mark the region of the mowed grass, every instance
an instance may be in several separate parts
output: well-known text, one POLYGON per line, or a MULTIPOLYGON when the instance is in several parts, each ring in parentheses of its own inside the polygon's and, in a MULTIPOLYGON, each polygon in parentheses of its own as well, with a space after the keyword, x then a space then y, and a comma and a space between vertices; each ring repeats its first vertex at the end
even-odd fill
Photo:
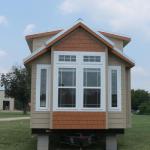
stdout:
POLYGON ((31 132, 29 128, 29 120, 25 120, 21 121, 17 121, 5 122, 0 122, 0 150, 36 150, 36 139, 35 137, 31 135, 31 132))
MULTIPOLYGON (((0 122, 0 150, 36 150, 36 137, 31 135, 31 134, 29 126, 29 120, 26 120, 22 121, 2 122, 0 122)), ((119 150, 150 150, 150 116, 143 115, 134 115, 133 118, 133 124, 132 122, 133 127, 130 129, 128 129, 126 130, 124 135, 120 135, 118 138, 118 142, 119 150)), ((90 149, 93 150, 95 149, 90 149)))
POLYGON ((28 117, 29 115, 29 114, 28 112, 25 116, 23 113, 24 112, 9 112, 5 111, 7 112, 4 111, 2 112, 0 112, 0 119, 3 118, 7 118, 20 117, 28 117))
POLYGON ((132 118, 132 128, 130 129, 126 129, 125 134, 118 137, 118 140, 119 150, 150 150, 150 115, 134 115, 132 118))

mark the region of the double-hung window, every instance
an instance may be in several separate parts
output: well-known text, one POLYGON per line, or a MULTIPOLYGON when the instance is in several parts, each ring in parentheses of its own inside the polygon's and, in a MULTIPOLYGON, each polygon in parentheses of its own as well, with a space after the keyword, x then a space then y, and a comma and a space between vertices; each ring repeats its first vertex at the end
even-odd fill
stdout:
POLYGON ((76 69, 74 68, 59 68, 58 73, 58 107, 75 107, 76 91, 76 69))
POLYGON ((102 52, 70 52, 54 51, 53 54, 54 58, 53 83, 53 92, 54 90, 53 99, 53 110, 56 111, 66 111, 70 110, 85 111, 89 110, 92 111, 104 111, 105 109, 105 54, 102 52))
POLYGON ((112 111, 121 111, 121 67, 119 66, 109 66, 109 90, 110 88, 109 92, 110 90, 109 95, 109 110, 112 111))
POLYGON ((85 109, 87 107, 93 108, 91 107, 95 108, 100 107, 101 99, 101 72, 100 68, 84 68, 84 78, 83 76, 84 80, 84 105, 85 109))
POLYGON ((47 111, 49 108, 49 96, 50 88, 49 90, 50 82, 50 65, 38 64, 37 66, 37 70, 36 85, 36 110, 39 111, 47 111))

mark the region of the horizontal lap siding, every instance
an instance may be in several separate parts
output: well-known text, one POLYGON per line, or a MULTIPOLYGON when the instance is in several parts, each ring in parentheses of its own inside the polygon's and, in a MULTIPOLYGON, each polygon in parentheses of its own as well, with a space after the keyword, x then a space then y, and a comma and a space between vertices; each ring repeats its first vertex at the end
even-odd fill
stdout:
POLYGON ((50 58, 50 53, 47 53, 45 54, 36 60, 32 63, 32 72, 31 83, 32 81, 31 88, 31 119, 30 124, 31 128, 49 128, 50 120, 50 112, 48 111, 45 112, 45 111, 42 112, 36 111, 35 107, 36 109, 36 70, 37 72, 36 68, 37 64, 48 64, 52 63, 50 62, 51 56, 50 58))
POLYGON ((81 28, 78 29, 74 31, 64 38, 58 42, 54 46, 54 50, 71 51, 105 51, 105 47, 104 44, 100 43, 97 39, 90 34, 88 33, 83 29, 79 29, 81 28))
POLYGON ((127 94, 126 90, 127 92, 126 82, 128 82, 126 76, 126 70, 125 68, 126 64, 124 62, 113 55, 111 54, 109 54, 109 58, 108 59, 109 65, 120 65, 121 67, 121 99, 122 97, 121 101, 122 101, 121 105, 122 109, 121 112, 108 112, 108 128, 126 128, 127 126, 127 111, 129 111, 129 108, 126 107, 130 107, 126 105, 127 101, 127 94))
POLYGON ((53 129, 105 129, 106 127, 106 113, 102 112, 53 112, 53 129))

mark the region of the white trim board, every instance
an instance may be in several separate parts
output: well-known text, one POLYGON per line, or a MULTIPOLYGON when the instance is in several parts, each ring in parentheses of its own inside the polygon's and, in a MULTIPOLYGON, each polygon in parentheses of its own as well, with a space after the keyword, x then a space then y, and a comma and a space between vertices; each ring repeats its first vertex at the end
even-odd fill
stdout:
POLYGON ((50 91, 51 81, 51 72, 50 74, 51 70, 51 65, 41 64, 37 64, 36 80, 36 109, 35 107, 36 111, 49 111, 50 105, 51 89, 50 91), (47 72, 46 81, 47 79, 46 84, 46 107, 40 107, 40 81, 41 69, 45 69, 47 70, 46 74, 47 72))
POLYGON ((121 97, 121 66, 108 66, 109 71, 108 72, 108 96, 109 94, 108 99, 108 110, 111 111, 118 112, 116 111, 121 111, 122 108, 121 107, 122 102, 121 97), (112 85, 110 84, 112 83, 111 80, 111 71, 113 70, 117 70, 117 107, 112 107, 111 89, 112 85))

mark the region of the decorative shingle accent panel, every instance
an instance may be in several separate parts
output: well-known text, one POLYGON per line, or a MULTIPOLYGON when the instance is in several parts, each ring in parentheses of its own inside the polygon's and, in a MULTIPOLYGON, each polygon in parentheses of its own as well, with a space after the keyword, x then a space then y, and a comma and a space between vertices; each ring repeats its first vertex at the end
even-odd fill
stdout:
POLYGON ((105 129, 106 127, 106 113, 104 112, 53 112, 53 129, 105 129))

